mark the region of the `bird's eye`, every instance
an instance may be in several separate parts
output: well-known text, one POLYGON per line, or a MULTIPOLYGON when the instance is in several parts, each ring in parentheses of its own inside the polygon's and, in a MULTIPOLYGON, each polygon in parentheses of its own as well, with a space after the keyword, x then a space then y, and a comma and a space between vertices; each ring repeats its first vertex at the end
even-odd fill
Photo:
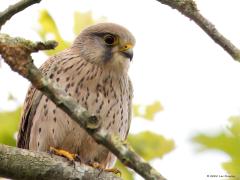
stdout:
POLYGON ((103 37, 104 41, 106 44, 107 45, 115 45, 117 42, 117 38, 114 36, 110 34, 108 34, 103 37))

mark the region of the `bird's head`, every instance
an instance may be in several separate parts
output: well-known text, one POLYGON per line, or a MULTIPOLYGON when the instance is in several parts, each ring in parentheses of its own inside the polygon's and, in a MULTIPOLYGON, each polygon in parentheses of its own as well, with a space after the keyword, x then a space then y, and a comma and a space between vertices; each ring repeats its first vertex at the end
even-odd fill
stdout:
POLYGON ((128 70, 129 64, 133 57, 133 48, 135 44, 135 39, 133 35, 125 28, 119 25, 112 23, 100 23, 95 25, 88 27, 82 31, 80 35, 76 39, 72 47, 78 50, 81 56, 86 60, 92 63, 96 64, 100 66, 104 66, 104 68, 108 68, 118 72, 125 72, 128 70))

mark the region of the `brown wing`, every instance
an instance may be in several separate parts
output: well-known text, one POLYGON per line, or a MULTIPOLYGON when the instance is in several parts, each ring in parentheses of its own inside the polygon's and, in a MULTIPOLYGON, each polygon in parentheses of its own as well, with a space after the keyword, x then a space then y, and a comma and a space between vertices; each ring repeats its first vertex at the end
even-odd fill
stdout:
POLYGON ((127 135, 128 135, 131 123, 132 115, 132 103, 133 93, 133 89, 132 84, 130 79, 128 80, 129 88, 129 95, 128 110, 128 128, 127 126, 128 129, 126 135, 125 139, 126 137, 127 139, 127 135))
MULTIPOLYGON (((20 127, 19 129, 17 141, 17 147, 28 149, 29 148, 30 134, 31 131, 33 118, 36 112, 36 110, 41 99, 43 95, 43 94, 32 86, 31 86, 28 91, 23 108, 21 119, 20 127)), ((70 53, 71 55, 71 53, 67 48, 66 50, 59 53, 49 58, 40 68, 40 70, 44 75, 49 77, 50 75, 51 70, 52 70, 57 66, 59 61, 60 61, 70 53)), ((64 59, 67 60, 69 59, 64 59)))
MULTIPOLYGON (((34 116, 39 103, 43 95, 43 93, 42 93, 32 86, 31 86, 28 91, 27 96, 24 103, 22 112, 20 126, 18 134, 17 143, 17 147, 28 149, 29 147, 30 135, 32 124, 33 118, 34 116)), ((40 71, 44 74, 48 76, 48 73, 52 66, 52 65, 56 59, 56 55, 51 57, 40 67, 40 71)))
POLYGON ((17 143, 17 147, 21 148, 28 149, 29 147, 30 134, 32 125, 32 121, 36 111, 38 104, 40 101, 43 95, 40 91, 36 90, 33 86, 31 86, 28 91, 27 96, 25 100, 22 113, 20 126, 18 134, 17 143))

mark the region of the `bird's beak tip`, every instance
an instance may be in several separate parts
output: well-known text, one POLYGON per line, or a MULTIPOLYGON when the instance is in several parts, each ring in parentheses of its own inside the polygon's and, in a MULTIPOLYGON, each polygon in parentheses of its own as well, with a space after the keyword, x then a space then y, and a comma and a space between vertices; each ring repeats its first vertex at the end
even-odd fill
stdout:
POLYGON ((129 43, 126 44, 122 47, 121 47, 119 51, 126 57, 130 59, 130 62, 132 60, 133 56, 133 45, 129 43))
POLYGON ((131 49, 127 49, 129 50, 121 51, 121 52, 123 55, 124 56, 127 58, 131 59, 129 60, 131 61, 133 57, 133 50, 131 49))

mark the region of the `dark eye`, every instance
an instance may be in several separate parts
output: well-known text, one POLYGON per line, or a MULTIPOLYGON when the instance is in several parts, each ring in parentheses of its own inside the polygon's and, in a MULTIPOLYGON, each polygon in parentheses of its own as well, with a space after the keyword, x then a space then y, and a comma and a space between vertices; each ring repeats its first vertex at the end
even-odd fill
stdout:
POLYGON ((108 34, 103 37, 104 41, 107 45, 115 45, 117 41, 117 38, 114 36, 110 34, 108 34))

